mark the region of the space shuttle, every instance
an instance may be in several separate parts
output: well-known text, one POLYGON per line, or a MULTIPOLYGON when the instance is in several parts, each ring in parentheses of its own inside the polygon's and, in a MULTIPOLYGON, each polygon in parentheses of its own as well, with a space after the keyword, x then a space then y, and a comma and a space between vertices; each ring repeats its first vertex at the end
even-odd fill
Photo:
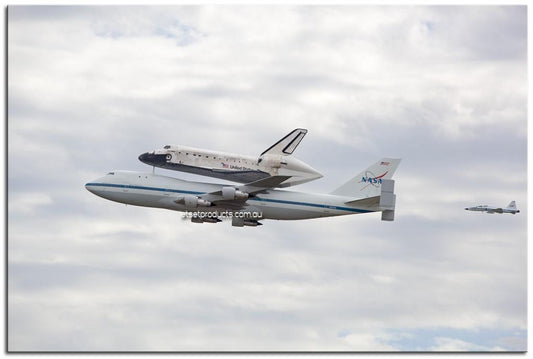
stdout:
POLYGON ((307 133, 306 129, 297 128, 291 132, 257 156, 249 156, 222 152, 179 145, 167 145, 160 149, 144 153, 139 156, 139 160, 151 166, 206 176, 241 183, 251 183, 271 177, 282 178, 287 177, 275 187, 288 187, 308 182, 323 177, 323 175, 305 163, 293 157, 293 153, 307 133))

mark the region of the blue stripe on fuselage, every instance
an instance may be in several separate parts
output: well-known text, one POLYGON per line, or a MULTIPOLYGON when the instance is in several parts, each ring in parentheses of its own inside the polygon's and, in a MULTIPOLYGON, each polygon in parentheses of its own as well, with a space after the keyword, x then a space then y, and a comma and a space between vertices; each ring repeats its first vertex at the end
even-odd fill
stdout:
POLYGON ((358 209, 346 207, 333 206, 329 205, 311 203, 291 201, 273 199, 269 199, 257 197, 254 198, 250 198, 249 200, 254 200, 266 202, 270 202, 286 204, 299 205, 316 207, 321 208, 327 208, 337 210, 341 210, 359 213, 365 213, 372 212, 374 211, 358 209))
MULTIPOLYGON (((368 213, 374 211, 345 207, 333 206, 322 204, 292 201, 255 197, 247 199, 250 201, 256 201, 277 203, 286 204, 306 206, 316 207, 321 208, 327 208, 335 210, 341 210, 359 213, 368 213)), ((146 190, 150 190, 162 192, 168 192, 188 194, 193 194, 197 195, 206 194, 206 192, 202 192, 188 191, 169 189, 163 188, 129 185, 116 184, 96 183, 87 183, 86 186, 112 187, 119 188, 135 189, 146 190)))
POLYGON ((161 188, 131 185, 114 184, 98 183, 87 183, 86 186, 112 187, 118 188, 135 189, 146 190, 150 190, 164 192, 172 192, 176 193, 193 194, 205 194, 205 192, 186 191, 161 188))

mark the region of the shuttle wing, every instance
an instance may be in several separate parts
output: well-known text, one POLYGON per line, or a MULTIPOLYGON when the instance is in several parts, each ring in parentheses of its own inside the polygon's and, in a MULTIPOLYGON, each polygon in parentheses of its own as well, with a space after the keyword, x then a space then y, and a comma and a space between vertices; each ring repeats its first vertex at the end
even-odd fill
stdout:
POLYGON ((260 190, 255 193, 259 192, 265 189, 276 187, 286 180, 292 177, 290 176, 276 175, 262 179, 240 186, 238 186, 240 190, 244 190, 249 193, 253 193, 245 190, 247 189, 253 190, 260 188, 260 190))
POLYGON ((294 130, 276 143, 260 154, 262 156, 266 154, 279 155, 291 155, 299 144, 307 132, 307 129, 298 128, 294 130))

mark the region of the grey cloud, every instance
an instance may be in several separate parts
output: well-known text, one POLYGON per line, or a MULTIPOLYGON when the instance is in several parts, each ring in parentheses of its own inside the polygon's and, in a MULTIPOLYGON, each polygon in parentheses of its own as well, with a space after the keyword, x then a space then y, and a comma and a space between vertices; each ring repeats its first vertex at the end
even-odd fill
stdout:
MULTIPOLYGON (((9 348, 13 350, 424 350, 440 348, 524 350, 526 333, 527 117, 525 7, 276 7, 189 6, 183 7, 9 7, 8 159, 9 239, 9 348), (122 205, 97 198, 85 190, 83 184, 114 169, 152 171, 136 159, 139 154, 171 143, 255 155, 297 126, 310 129, 295 155, 327 175, 293 190, 329 192, 383 155, 404 159, 397 173, 398 213, 395 223, 382 223, 377 214, 296 222, 269 221, 262 227, 237 230, 228 223, 197 225, 181 220, 181 213, 122 205), (523 212, 515 216, 491 216, 464 212, 465 205, 485 204, 504 205, 514 198, 523 212)), ((158 173, 198 181, 194 176, 159 169, 158 173)))

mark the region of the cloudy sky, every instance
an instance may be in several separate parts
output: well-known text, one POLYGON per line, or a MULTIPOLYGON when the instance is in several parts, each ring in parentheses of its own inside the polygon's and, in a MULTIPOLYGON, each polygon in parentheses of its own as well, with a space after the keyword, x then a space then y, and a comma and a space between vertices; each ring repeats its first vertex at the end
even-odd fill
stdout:
MULTIPOLYGON (((128 351, 260 350, 264 351, 525 350, 527 346, 526 248, 527 232, 527 23, 525 6, 455 7, 285 6, 79 7, 16 7, 8 8, 8 345, 10 350, 128 351), (85 183, 115 169, 151 171, 136 159, 140 153, 171 143, 255 155, 298 126, 310 131, 294 155, 325 174, 325 178, 297 187, 297 191, 328 192, 383 156, 403 158, 396 176, 397 209, 395 222, 382 222, 378 214, 289 222, 267 221, 259 228, 234 228, 228 223, 196 225, 182 220, 179 212, 120 205, 94 196, 83 188, 85 183), (505 205, 516 199, 520 215, 489 215, 464 211, 464 207, 479 204, 505 205)), ((157 169, 158 173, 201 180, 205 178, 157 169)))

